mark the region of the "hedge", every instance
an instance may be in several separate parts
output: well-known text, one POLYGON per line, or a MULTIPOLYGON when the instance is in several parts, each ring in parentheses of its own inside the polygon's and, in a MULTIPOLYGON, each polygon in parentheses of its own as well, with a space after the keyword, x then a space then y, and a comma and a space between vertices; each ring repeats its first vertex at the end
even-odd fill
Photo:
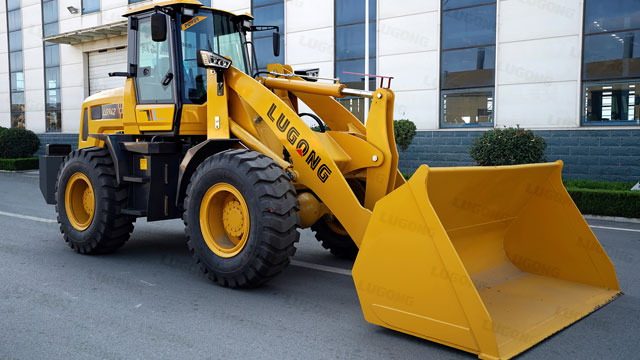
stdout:
POLYGON ((563 180, 565 187, 589 189, 613 190, 628 191, 635 185, 635 183, 629 182, 614 182, 595 180, 563 180))
POLYGON ((11 171, 22 170, 31 170, 39 168, 39 162, 38 158, 21 158, 17 159, 0 159, 0 170, 7 170, 11 171))
POLYGON ((640 191, 630 191, 608 190, 594 189, 574 188, 568 187, 567 190, 579 209, 584 214, 619 217, 634 218, 640 218, 640 191))

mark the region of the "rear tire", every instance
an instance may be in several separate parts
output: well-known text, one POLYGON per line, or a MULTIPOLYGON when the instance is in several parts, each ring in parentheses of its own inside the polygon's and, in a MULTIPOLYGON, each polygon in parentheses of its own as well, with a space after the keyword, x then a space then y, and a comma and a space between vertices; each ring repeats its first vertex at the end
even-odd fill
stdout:
POLYGON ((134 217, 122 214, 120 210, 127 204, 127 189, 117 185, 114 166, 108 150, 103 148, 87 148, 71 152, 64 160, 60 168, 56 185, 56 204, 57 220, 65 240, 72 249, 81 254, 98 254, 112 252, 125 244, 133 230, 134 217))
POLYGON ((311 230, 315 231, 315 236, 324 248, 329 250, 331 254, 339 258, 354 260, 357 256, 359 249, 350 237, 350 235, 337 233, 334 229, 340 231, 340 230, 345 231, 335 218, 332 223, 326 215, 311 226, 311 230))
POLYGON ((225 287, 244 288, 259 286, 282 272, 289 263, 296 250, 294 244, 299 240, 296 192, 283 170, 270 158, 254 151, 241 149, 221 152, 210 157, 198 166, 189 183, 184 204, 184 221, 188 247, 201 270, 209 279, 225 287))

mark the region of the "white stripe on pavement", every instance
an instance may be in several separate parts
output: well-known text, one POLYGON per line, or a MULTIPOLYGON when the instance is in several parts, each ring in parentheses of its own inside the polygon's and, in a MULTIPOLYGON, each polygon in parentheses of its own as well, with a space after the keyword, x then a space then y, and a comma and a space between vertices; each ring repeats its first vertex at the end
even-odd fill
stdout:
POLYGON ((343 275, 352 276, 351 270, 344 269, 333 267, 322 265, 295 260, 291 260, 291 265, 301 267, 322 271, 339 274, 343 275))
MULTIPOLYGON (((322 265, 295 260, 291 260, 291 265, 305 268, 348 276, 352 276, 352 272, 351 270, 322 265)), ((46 223, 57 223, 57 220, 36 217, 13 213, 8 212, 0 211, 0 215, 22 219, 29 220, 46 223)), ((640 232, 640 229, 633 229, 612 227, 589 225, 592 228, 610 230, 624 231, 633 232, 640 232)))
POLYGON ((44 218, 30 216, 12 213, 1 211, 0 210, 0 215, 17 218, 29 220, 46 223, 57 223, 57 220, 48 219, 44 218))
POLYGON ((600 226, 590 225, 591 228, 601 229, 612 230, 624 231, 633 232, 640 232, 640 229, 634 229, 622 228, 612 227, 600 226))

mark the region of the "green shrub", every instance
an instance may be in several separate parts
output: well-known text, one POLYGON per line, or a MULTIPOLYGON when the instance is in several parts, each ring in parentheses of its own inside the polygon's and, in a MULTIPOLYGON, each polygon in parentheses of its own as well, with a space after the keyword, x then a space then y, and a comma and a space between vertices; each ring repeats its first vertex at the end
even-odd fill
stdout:
POLYGON ((9 129, 0 126, 0 135, 1 137, 3 133, 7 130, 9 129))
POLYGON ((399 120, 394 120, 394 133, 397 145, 400 149, 403 155, 405 164, 405 172, 409 173, 408 163, 407 161, 406 152, 416 134, 416 128, 415 124, 411 121, 407 119, 401 119, 399 120))
POLYGON ((22 128, 10 128, 0 132, 0 158, 11 159, 31 157, 40 148, 40 141, 36 134, 29 130, 22 128))
POLYGON ((39 163, 38 158, 21 158, 17 159, 0 159, 0 170, 7 170, 11 171, 22 170, 31 170, 39 168, 39 163))
POLYGON ((469 149, 470 156, 475 160, 478 165, 485 166, 510 165, 536 163, 545 162, 546 158, 544 152, 547 146, 545 140, 541 137, 536 135, 530 130, 523 129, 519 127, 514 128, 494 129, 486 132, 474 139, 473 143, 469 149))
POLYGON ((640 218, 640 191, 628 191, 567 187, 567 190, 579 209, 584 214, 606 216, 635 218, 640 218))
POLYGON ((614 182, 594 180, 563 180, 565 187, 588 189, 618 190, 621 191, 628 191, 636 184, 631 182, 614 182))

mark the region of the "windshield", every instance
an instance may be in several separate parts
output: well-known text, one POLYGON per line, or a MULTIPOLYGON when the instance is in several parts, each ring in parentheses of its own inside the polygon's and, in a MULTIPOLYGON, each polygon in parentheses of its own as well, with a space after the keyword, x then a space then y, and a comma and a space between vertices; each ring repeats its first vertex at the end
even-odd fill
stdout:
POLYGON ((197 50, 207 50, 231 58, 234 67, 247 74, 247 64, 244 43, 244 35, 238 31, 238 26, 231 21, 231 15, 213 12, 212 10, 200 9, 192 16, 181 16, 181 45, 184 70, 183 75, 183 98, 186 103, 203 104, 206 100, 206 69, 197 66, 197 50))

